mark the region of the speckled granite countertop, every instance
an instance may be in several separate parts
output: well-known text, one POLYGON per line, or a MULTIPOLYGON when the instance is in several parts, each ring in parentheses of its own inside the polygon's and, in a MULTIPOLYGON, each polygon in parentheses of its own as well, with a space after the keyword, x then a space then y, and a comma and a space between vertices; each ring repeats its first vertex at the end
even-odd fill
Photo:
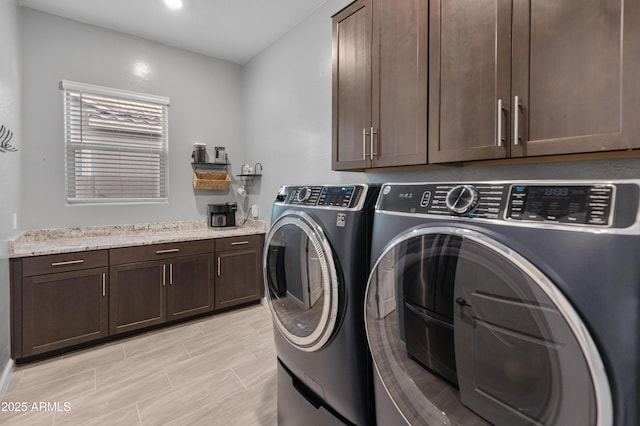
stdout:
POLYGON ((22 233, 14 240, 9 242, 9 256, 13 258, 72 252, 154 244, 219 238, 266 233, 266 222, 249 220, 244 225, 229 229, 223 228, 214 230, 207 227, 206 220, 201 221, 189 221, 167 222, 127 225, 29 230, 22 233))

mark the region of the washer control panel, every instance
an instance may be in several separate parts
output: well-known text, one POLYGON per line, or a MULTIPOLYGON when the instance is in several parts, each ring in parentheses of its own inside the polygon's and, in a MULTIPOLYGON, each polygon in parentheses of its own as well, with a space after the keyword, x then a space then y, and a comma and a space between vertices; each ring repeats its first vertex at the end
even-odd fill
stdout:
POLYGON ((334 208, 351 208, 356 206, 360 197, 363 193, 363 186, 355 185, 346 186, 336 185, 327 185, 323 186, 286 186, 282 187, 275 201, 280 202, 285 204, 334 208))
POLYGON ((454 218, 499 220, 517 223, 534 223, 543 222, 547 224, 576 225, 591 227, 627 227, 636 221, 640 196, 640 185, 635 181, 606 182, 562 181, 516 181, 510 182, 452 183, 392 183, 383 185, 377 204, 377 210, 402 213, 454 218))

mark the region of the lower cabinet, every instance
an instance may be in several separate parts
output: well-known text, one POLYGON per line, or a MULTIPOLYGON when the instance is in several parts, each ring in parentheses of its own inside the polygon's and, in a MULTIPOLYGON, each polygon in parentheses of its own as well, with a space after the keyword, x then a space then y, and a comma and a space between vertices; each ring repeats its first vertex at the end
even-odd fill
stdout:
POLYGON ((173 259, 169 266, 169 279, 167 305, 167 320, 181 319, 211 311, 214 305, 214 293, 212 284, 214 256, 209 254, 173 259))
POLYGON ((18 360, 153 326, 247 303, 257 301, 264 296, 261 262, 264 235, 248 236, 129 247, 11 259, 11 341, 12 357, 18 360))
POLYGON ((106 250, 46 256, 13 260, 11 265, 12 285, 12 315, 11 319, 13 332, 12 349, 15 358, 27 357, 98 339, 108 335, 108 296, 107 292, 108 254, 106 250))
POLYGON ((113 266, 110 269, 110 315, 109 328, 110 334, 122 333, 166 322, 166 305, 165 276, 166 264, 162 261, 153 261, 113 266))
POLYGON ((214 245, 212 240, 124 248, 111 250, 110 285, 110 305, 109 326, 110 334, 122 333, 160 324, 170 320, 179 319, 207 312, 213 310, 213 282, 212 278, 214 245))
POLYGON ((264 289, 261 264, 264 239, 263 235, 252 235, 250 236, 224 238, 216 240, 216 258, 215 295, 215 309, 225 308, 261 299, 264 295, 264 289))

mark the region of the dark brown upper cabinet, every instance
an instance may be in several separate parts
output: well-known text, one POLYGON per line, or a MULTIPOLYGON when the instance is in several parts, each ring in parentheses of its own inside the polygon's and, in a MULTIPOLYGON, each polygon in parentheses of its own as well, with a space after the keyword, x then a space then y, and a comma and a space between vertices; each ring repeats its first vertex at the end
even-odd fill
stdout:
POLYGON ((357 0, 333 17, 333 64, 332 169, 345 170, 420 164, 427 164, 427 89, 428 39, 428 0, 416 0, 397 2, 378 0, 357 0))
POLYGON ((640 3, 617 0, 586 1, 582 0, 529 1, 523 0, 477 0, 472 2, 459 0, 430 0, 429 93, 429 159, 431 163, 618 150, 640 147, 640 122, 633 116, 640 108, 640 43, 640 3))

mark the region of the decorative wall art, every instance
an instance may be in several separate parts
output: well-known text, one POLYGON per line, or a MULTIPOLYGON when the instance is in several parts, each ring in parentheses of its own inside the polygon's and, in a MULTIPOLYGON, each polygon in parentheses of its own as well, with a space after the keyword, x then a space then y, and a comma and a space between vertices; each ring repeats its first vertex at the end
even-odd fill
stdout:
POLYGON ((12 152, 16 152, 18 149, 11 145, 10 142, 13 136, 13 132, 7 128, 3 124, 0 127, 0 153, 12 152))

